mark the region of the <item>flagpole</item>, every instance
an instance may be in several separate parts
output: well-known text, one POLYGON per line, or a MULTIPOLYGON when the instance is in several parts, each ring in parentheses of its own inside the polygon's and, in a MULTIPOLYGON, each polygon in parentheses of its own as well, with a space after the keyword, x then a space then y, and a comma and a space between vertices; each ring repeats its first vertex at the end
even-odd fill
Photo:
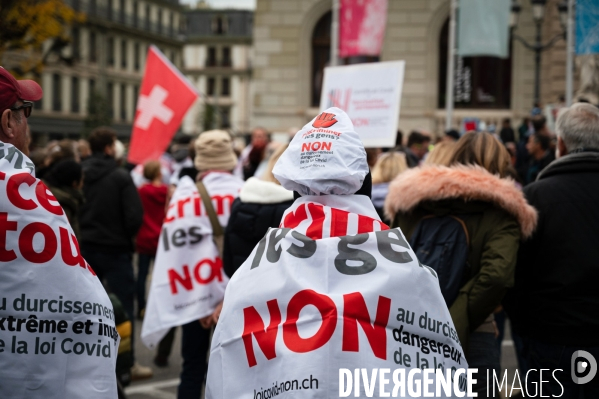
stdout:
POLYGON ((330 61, 330 66, 337 66, 338 64, 339 35, 339 22, 340 0, 333 0, 332 13, 331 36, 330 61))
POLYGON ((573 101, 573 74, 574 40, 574 0, 568 0, 568 9, 567 32, 567 37, 566 82, 566 106, 571 106, 573 101))
POLYGON ((449 130, 452 128, 452 124, 454 104, 454 79, 455 75, 454 70, 456 43, 456 12, 458 5, 456 0, 451 0, 450 7, 449 39, 448 50, 447 70, 446 101, 446 113, 445 130, 449 130))

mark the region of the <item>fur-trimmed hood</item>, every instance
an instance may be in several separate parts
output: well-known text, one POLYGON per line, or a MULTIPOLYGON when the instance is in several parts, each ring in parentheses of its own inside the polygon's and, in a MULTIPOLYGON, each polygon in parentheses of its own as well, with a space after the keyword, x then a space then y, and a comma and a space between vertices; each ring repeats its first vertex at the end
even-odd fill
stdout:
POLYGON ((450 167, 436 166, 428 166, 408 170, 399 175, 389 186, 389 192, 385 204, 385 213, 392 221, 397 212, 409 212, 416 208, 422 201, 436 201, 455 198, 461 198, 467 201, 483 201, 492 203, 515 217, 519 223, 523 237, 529 237, 536 227, 538 217, 537 212, 526 200, 521 190, 517 188, 512 180, 499 178, 478 166, 459 165, 450 167))

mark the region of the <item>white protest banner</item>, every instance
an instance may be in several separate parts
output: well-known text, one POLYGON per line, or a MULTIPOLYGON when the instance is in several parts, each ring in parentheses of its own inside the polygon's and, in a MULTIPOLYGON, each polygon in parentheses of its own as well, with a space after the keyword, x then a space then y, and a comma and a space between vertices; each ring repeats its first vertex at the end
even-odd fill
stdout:
MULTIPOLYGON (((368 197, 359 195, 327 195, 300 197, 284 215, 280 228, 270 230, 235 274, 227 286, 223 308, 212 341, 207 384, 207 398, 265 399, 270 398, 338 398, 341 392, 340 369, 363 369, 369 376, 377 369, 404 369, 404 378, 411 371, 430 368, 448 371, 463 388, 463 372, 468 366, 439 286, 435 272, 420 263, 399 229, 390 229, 380 221, 368 197)), ((354 396, 365 395, 366 388, 360 378, 354 396)), ((409 393, 411 386, 404 381, 402 397, 420 397, 409 393)), ((385 390, 389 393, 395 384, 391 381, 385 390)), ((436 397, 455 397, 442 394, 436 397)))
POLYGON ((365 147, 394 147, 399 119, 400 102, 404 77, 405 61, 382 62, 330 67, 325 68, 320 107, 321 111, 331 107, 338 107, 347 113, 351 119, 356 130, 365 147))
MULTIPOLYGON (((195 183, 188 177, 182 177, 171 199, 161 232, 142 330, 141 337, 145 345, 152 348, 161 340, 171 327, 185 324, 211 314, 223 298, 228 278, 222 270, 222 262, 212 238, 212 228, 195 183)), ((244 182, 228 173, 213 172, 204 177, 203 182, 209 194, 221 225, 226 225, 230 214, 230 208, 244 182)))
POLYGON ((34 165, 28 158, 12 145, 0 142, 0 398, 22 399, 81 398, 91 399, 117 398, 115 366, 119 340, 115 327, 113 307, 101 283, 90 266, 80 254, 78 242, 63 210, 45 184, 34 176, 34 165))

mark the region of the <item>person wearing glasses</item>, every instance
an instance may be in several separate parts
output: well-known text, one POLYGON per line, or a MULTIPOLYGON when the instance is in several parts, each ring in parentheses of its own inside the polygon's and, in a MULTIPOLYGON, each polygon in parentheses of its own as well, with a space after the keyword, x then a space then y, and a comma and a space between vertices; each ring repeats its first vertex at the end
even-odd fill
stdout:
POLYGON ((11 144, 26 155, 29 155, 29 140, 27 132, 28 128, 27 119, 31 114, 33 107, 33 101, 39 101, 43 94, 42 89, 36 81, 28 80, 17 80, 4 68, 0 66, 0 142, 11 144))
POLYGON ((0 296, 0 398, 23 399, 69 398, 78 397, 89 399, 117 398, 116 358, 118 354, 115 315, 112 303, 92 267, 81 255, 74 232, 64 211, 42 181, 36 178, 33 164, 28 157, 28 128, 27 117, 31 115, 33 102, 41 100, 43 93, 39 84, 29 80, 17 80, 0 66, 0 296), (82 304, 79 312, 75 305, 69 310, 67 304, 82 304), (88 347, 87 355, 74 349, 88 347), (13 341, 21 349, 11 350, 10 346, 13 341), (40 341, 47 343, 48 350, 41 349, 40 341), (28 302, 32 307, 20 306, 19 301, 28 302), (30 322, 30 330, 25 329, 25 320, 30 322), (83 303, 90 307, 85 312, 83 303))

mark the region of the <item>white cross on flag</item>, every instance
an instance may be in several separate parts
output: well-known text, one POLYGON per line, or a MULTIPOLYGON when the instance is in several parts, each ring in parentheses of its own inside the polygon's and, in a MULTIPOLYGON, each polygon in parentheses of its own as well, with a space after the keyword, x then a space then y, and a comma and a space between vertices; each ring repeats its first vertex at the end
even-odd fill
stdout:
POLYGON ((159 159, 167 147, 178 128, 185 114, 199 96, 195 87, 187 79, 166 57, 156 46, 149 46, 145 71, 140 92, 132 134, 130 149, 128 157, 129 162, 139 164, 154 159, 159 159))

